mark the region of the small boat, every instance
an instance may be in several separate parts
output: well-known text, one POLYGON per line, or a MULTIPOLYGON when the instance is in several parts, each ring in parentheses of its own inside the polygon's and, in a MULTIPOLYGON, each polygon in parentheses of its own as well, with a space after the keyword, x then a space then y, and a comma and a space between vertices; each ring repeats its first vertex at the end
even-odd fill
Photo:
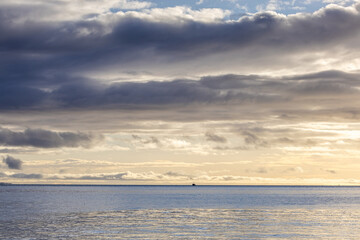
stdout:
POLYGON ((192 183, 192 186, 196 186, 196 184, 194 183, 192 183))

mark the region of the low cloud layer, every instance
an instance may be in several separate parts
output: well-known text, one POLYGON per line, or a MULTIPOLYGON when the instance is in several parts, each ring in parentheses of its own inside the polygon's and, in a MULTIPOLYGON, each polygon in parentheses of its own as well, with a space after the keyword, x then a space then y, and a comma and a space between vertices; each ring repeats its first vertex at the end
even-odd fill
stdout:
POLYGON ((27 129, 23 131, 14 131, 4 128, 0 128, 0 145, 7 146, 12 146, 21 147, 26 146, 40 148, 53 148, 68 147, 72 148, 81 147, 88 148, 101 140, 102 140, 102 136, 79 132, 75 133, 71 132, 57 132, 41 129, 27 129))
MULTIPOLYGON (((101 110, 140 110, 149 109, 158 110, 159 105, 164 110, 170 110, 176 107, 207 107, 225 105, 240 106, 251 105, 272 105, 274 111, 278 108, 301 109, 308 110, 313 104, 324 110, 330 108, 350 108, 354 106, 347 101, 351 97, 354 101, 358 101, 359 83, 360 74, 337 71, 326 71, 309 74, 277 77, 262 75, 224 75, 203 77, 199 80, 152 81, 139 83, 131 82, 114 83, 110 85, 81 83, 67 85, 51 92, 31 89, 22 89, 22 94, 9 92, 18 98, 8 99, 4 96, 2 109, 20 109, 29 110, 33 109, 42 110, 49 109, 87 111, 94 109, 101 110)), ((27 130, 26 134, 36 134, 34 130, 27 130)), ((70 139, 70 133, 63 133, 67 135, 70 139)))
MULTIPOLYGON (((175 182, 190 183, 194 182, 201 183, 228 183, 232 184, 236 183, 240 184, 245 183, 262 184, 266 183, 277 184, 314 184, 314 183, 326 185, 336 185, 338 184, 355 185, 360 183, 360 181, 356 179, 336 179, 314 178, 303 179, 293 178, 284 178, 278 177, 274 178, 264 177, 255 177, 231 175, 222 175, 212 176, 205 173, 193 175, 175 172, 158 173, 150 171, 148 172, 135 172, 128 171, 124 172, 111 174, 73 175, 68 174, 58 175, 49 175, 45 176, 41 174, 26 174, 22 173, 14 174, 5 174, 0 172, 0 178, 26 179, 41 180, 41 179, 49 181, 55 180, 69 181, 76 180, 88 182, 89 181, 110 181, 110 183, 123 182, 147 182, 151 181, 159 183, 160 182, 175 182)), ((265 172, 260 168, 261 173, 265 172)))
POLYGON ((20 173, 16 173, 18 174, 12 174, 7 176, 11 178, 22 179, 42 179, 43 177, 43 175, 41 174, 30 174, 20 173))

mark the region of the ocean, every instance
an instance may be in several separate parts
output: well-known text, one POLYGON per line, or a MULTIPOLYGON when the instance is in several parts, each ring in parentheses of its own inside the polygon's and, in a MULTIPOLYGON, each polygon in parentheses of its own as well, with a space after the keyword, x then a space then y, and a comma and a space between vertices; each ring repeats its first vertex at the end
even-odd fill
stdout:
POLYGON ((0 186, 0 239, 192 239, 360 239, 360 187, 289 186, 98 186, 55 186, 13 185, 11 186, 0 186))

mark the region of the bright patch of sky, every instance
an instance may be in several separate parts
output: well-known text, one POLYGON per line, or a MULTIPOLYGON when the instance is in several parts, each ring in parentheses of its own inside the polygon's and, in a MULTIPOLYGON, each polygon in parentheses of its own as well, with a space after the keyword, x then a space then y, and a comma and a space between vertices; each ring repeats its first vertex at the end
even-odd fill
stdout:
MULTIPOLYGON (((275 11, 279 13, 286 14, 294 14, 300 12, 313 12, 331 3, 339 4, 344 6, 348 6, 354 3, 354 0, 250 0, 195 0, 174 0, 170 1, 166 0, 153 0, 150 8, 163 8, 179 6, 185 6, 190 7, 195 10, 206 8, 218 8, 226 10, 230 10, 232 13, 231 18, 236 18, 246 13, 253 13, 261 11, 275 11)), ((140 2, 146 2, 144 1, 137 1, 140 2)))

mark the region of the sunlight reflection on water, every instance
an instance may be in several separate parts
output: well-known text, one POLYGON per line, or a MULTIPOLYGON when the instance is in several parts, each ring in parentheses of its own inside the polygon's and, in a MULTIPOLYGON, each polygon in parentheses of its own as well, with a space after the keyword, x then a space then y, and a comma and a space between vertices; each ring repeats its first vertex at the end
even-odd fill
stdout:
POLYGON ((14 186, 0 188, 0 239, 191 239, 358 239, 360 235, 360 188, 334 187, 249 187, 205 186, 201 187, 157 186, 96 186, 71 187, 67 186, 14 186))
POLYGON ((8 221, 1 228, 1 239, 39 239, 64 239, 68 238, 75 239, 169 239, 173 238, 182 239, 276 239, 280 238, 289 239, 356 239, 360 234, 360 211, 332 209, 315 210, 295 209, 288 210, 274 209, 267 210, 263 209, 187 209, 155 210, 148 209, 144 210, 127 210, 112 212, 79 213, 47 215, 29 221, 25 220, 8 221))

